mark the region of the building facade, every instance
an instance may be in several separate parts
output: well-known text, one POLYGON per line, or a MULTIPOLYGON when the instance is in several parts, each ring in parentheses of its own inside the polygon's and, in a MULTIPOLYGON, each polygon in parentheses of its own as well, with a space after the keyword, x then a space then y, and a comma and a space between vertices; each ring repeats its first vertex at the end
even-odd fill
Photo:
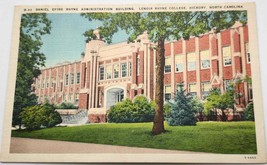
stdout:
MULTIPOLYGON (((76 105, 81 109, 90 109, 88 114, 90 122, 104 122, 106 112, 111 106, 125 98, 133 99, 137 95, 144 95, 152 100, 155 98, 155 83, 156 77, 155 70, 156 66, 155 64, 156 52, 153 48, 154 44, 149 41, 147 32, 145 32, 137 38, 138 42, 128 44, 127 42, 109 45, 107 45, 100 39, 98 30, 93 31, 98 38, 87 43, 85 53, 81 60, 73 63, 64 63, 50 68, 42 69, 41 74, 36 80, 33 86, 39 102, 49 101, 55 104, 59 104, 63 102, 70 102, 76 105)), ((213 29, 207 33, 196 37, 192 37, 187 40, 170 41, 165 43, 165 64, 164 87, 164 96, 165 100, 171 99, 178 88, 178 84, 183 83, 185 89, 187 93, 195 96, 200 99, 204 99, 207 95, 209 90, 214 87, 219 88, 223 94, 230 83, 237 83, 237 81, 246 77, 251 77, 251 59, 249 49, 249 44, 248 27, 237 22, 230 28, 217 32, 213 29)), ((239 96, 237 106, 242 108, 252 101, 252 88, 250 83, 243 81, 236 84, 236 90, 239 96)))

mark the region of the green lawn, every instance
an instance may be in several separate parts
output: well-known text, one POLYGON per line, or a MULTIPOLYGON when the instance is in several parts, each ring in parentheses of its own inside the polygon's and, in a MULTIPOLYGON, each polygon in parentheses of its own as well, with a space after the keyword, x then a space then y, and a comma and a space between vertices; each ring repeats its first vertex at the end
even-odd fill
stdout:
POLYGON ((257 154, 256 146, 255 127, 254 122, 198 122, 196 126, 169 126, 165 124, 166 133, 152 137, 151 133, 152 123, 134 123, 112 124, 108 123, 104 124, 90 124, 82 126, 72 127, 57 127, 29 132, 25 131, 12 131, 12 137, 24 137, 40 139, 45 139, 80 142, 117 145, 126 146, 153 148, 177 150, 195 151, 202 152, 233 154, 257 154))

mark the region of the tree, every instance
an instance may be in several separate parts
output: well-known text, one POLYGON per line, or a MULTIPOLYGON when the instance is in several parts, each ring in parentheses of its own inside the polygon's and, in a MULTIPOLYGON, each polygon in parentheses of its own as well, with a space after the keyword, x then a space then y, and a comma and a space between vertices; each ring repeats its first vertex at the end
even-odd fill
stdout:
POLYGON ((198 110, 194 109, 198 107, 193 100, 193 98, 186 96, 183 90, 179 90, 181 91, 178 91, 174 99, 174 103, 170 103, 171 107, 170 112, 166 118, 168 124, 172 126, 175 126, 196 125, 196 119, 195 115, 197 111, 198 110))
MULTIPOLYGON (((126 31, 129 35, 129 42, 130 42, 136 39, 138 35, 142 34, 144 31, 148 31, 149 39, 156 44, 156 85, 155 89, 156 97, 155 99, 156 103, 155 114, 152 131, 153 136, 165 132, 164 125, 164 119, 163 106, 164 102, 163 97, 164 77, 165 55, 164 57, 165 50, 164 46, 166 40, 178 39, 182 38, 187 39, 191 36, 196 36, 204 33, 208 31, 213 27, 217 27, 217 30, 228 28, 233 25, 234 21, 240 20, 246 23, 246 12, 242 11, 226 11, 214 12, 211 11, 207 12, 160 12, 138 13, 86 13, 81 15, 90 20, 88 21, 99 20, 104 24, 99 29, 101 32, 101 37, 105 39, 107 43, 111 43, 113 35, 120 30, 126 31)), ((96 38, 93 33, 93 28, 83 34, 87 37, 87 41, 89 41, 96 38)))
POLYGON ((21 118, 19 117, 21 110, 26 107, 34 105, 37 103, 37 99, 36 95, 32 93, 32 85, 34 80, 40 73, 39 68, 45 65, 45 59, 46 59, 44 54, 39 51, 42 45, 41 36, 50 33, 51 25, 51 21, 48 20, 46 14, 23 14, 21 18, 20 31, 18 59, 17 70, 16 82, 14 102, 13 118, 12 123, 13 126, 18 125, 21 127, 21 118))
POLYGON ((225 110, 228 108, 234 109, 235 100, 234 97, 234 89, 233 85, 230 85, 227 90, 226 93, 222 94, 221 95, 220 89, 216 88, 212 88, 210 91, 205 103, 204 104, 204 113, 207 115, 212 117, 212 120, 217 120, 218 109, 220 109, 222 113, 222 120, 225 121, 226 119, 226 115, 224 111, 225 110), (214 118, 214 113, 215 115, 216 118, 214 118))

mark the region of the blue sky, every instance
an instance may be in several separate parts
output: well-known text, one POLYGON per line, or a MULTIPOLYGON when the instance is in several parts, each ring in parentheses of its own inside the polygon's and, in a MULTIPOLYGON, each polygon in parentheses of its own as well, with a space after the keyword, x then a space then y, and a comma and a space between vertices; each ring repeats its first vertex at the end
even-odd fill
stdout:
MULTIPOLYGON (((79 14, 47 14, 48 18, 52 21, 52 27, 50 35, 46 35, 42 37, 43 45, 41 50, 46 56, 46 67, 49 67, 61 62, 68 61, 72 62, 76 60, 80 60, 82 51, 84 53, 85 46, 85 42, 86 38, 83 35, 84 32, 89 29, 94 29, 102 25, 99 21, 90 22, 79 14)), ((128 37, 125 32, 120 31, 113 36, 113 43, 117 43, 121 42, 126 41, 128 37)))

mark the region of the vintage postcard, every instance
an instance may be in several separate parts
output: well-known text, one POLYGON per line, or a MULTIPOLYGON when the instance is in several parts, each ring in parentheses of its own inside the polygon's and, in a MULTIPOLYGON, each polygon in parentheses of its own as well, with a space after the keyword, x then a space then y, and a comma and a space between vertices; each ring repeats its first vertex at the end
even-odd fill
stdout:
POLYGON ((265 143, 264 124, 257 43, 255 3, 218 3, 192 4, 95 5, 15 6, 13 34, 5 111, 2 148, 0 160, 4 162, 40 162, 117 163, 121 162, 144 163, 262 163, 267 161, 265 143))

